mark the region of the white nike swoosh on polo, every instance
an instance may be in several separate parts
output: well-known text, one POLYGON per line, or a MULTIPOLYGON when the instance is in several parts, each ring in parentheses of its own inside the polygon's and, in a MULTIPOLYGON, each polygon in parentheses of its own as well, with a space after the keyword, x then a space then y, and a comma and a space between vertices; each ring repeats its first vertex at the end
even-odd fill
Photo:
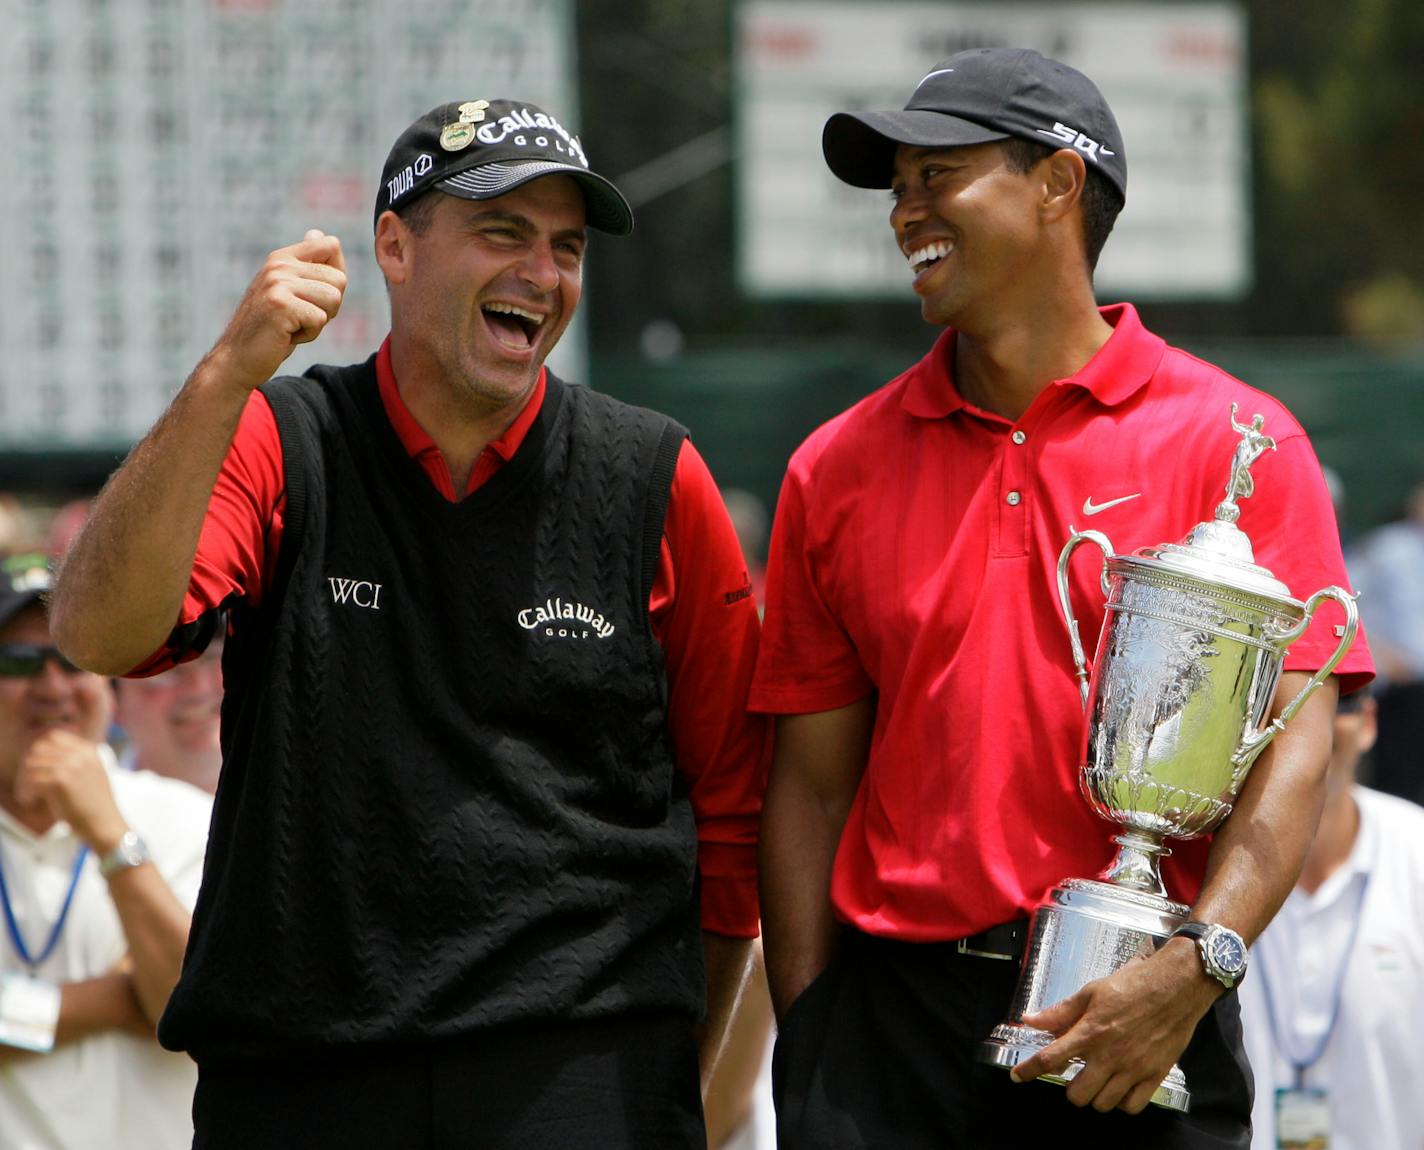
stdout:
POLYGON ((1107 501, 1099 504, 1094 504, 1091 497, 1085 499, 1082 509, 1083 515, 1092 516, 1125 502, 1140 497, 1140 492, 1107 501))

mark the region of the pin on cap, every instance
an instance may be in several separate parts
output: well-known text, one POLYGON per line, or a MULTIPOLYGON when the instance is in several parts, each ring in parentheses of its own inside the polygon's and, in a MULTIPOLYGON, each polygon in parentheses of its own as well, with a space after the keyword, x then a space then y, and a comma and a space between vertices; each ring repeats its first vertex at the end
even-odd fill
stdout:
POLYGON ((585 198, 588 226, 616 235, 627 235, 633 228, 633 214, 625 198, 609 180, 591 170, 582 143, 553 116, 528 102, 500 98, 451 102, 432 109, 409 126, 396 141, 387 157, 376 199, 375 219, 387 210, 398 209, 432 188, 453 196, 473 200, 493 199, 545 175, 568 175, 577 182, 585 198))

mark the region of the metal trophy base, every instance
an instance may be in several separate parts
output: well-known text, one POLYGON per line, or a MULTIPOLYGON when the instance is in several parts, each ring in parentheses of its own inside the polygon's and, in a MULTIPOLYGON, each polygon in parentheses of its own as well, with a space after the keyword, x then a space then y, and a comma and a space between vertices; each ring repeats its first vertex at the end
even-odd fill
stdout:
MULTIPOLYGON (((1099 881, 1069 878, 1053 889, 1034 913, 1023 966, 1009 1017, 994 1028, 975 1050, 978 1061, 1008 1069, 1031 1057, 1052 1042, 1054 1035, 1025 1025, 1021 1018, 1072 996, 1088 982, 1110 975, 1133 957, 1151 955, 1186 919, 1190 908, 1166 898, 1099 881)), ((1190 1093, 1181 1069, 1175 1064, 1151 1098, 1152 1103, 1178 1112, 1189 1109, 1190 1093)), ((1041 1080, 1067 1083, 1081 1070, 1083 1063, 1075 1061, 1060 1075, 1043 1075, 1041 1080)))

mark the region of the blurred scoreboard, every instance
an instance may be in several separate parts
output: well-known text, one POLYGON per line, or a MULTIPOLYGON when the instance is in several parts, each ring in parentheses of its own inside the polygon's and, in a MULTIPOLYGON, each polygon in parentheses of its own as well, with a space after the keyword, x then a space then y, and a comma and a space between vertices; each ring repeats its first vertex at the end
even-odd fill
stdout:
POLYGON ((0 157, 0 450, 123 446, 140 437, 220 333, 232 309, 270 250, 295 242, 312 226, 341 236, 352 280, 341 313, 315 344, 299 349, 283 370, 365 359, 389 329, 384 284, 371 254, 372 214, 379 173, 390 143, 416 116, 443 101, 520 95, 577 126, 572 0, 78 0, 0 0, 0 157))
POLYGON ((736 45, 737 265, 741 289, 762 298, 911 298, 909 271, 890 238, 888 193, 851 188, 832 177, 819 150, 822 126, 834 111, 901 109, 921 77, 943 58, 964 49, 997 46, 1031 47, 1080 69, 1096 82, 1114 110, 1126 143, 1128 202, 1101 257, 1096 279, 1100 299, 1231 299, 1246 294, 1251 281, 1246 17, 1242 3, 1231 0, 1145 2, 963 3, 842 0, 744 0, 737 7, 736 45))

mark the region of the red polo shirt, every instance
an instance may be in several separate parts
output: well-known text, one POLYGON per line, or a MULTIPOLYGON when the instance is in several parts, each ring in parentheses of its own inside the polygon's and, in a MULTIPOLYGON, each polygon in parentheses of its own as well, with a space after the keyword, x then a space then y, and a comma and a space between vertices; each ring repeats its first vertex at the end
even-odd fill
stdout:
MULTIPOLYGON (((712 475, 691 443, 684 440, 673 479, 658 567, 649 603, 653 631, 663 649, 669 692, 669 733, 677 767, 688 782, 698 829, 702 916, 704 928, 730 936, 751 937, 757 934, 756 843, 769 749, 769 721, 745 711, 745 701, 755 661, 759 624, 741 549, 712 475)), ((280 440, 271 409, 262 393, 252 394, 213 492, 178 627, 182 628, 236 599, 258 604, 277 560, 285 505, 284 473, 280 440)), ((377 354, 377 376, 384 409, 403 445, 447 499, 457 499, 440 450, 404 405, 393 373, 388 339, 377 354)), ((464 495, 476 490, 516 454, 538 414, 546 392, 542 371, 528 402, 505 433, 486 448, 472 470, 464 495)), ((146 676, 173 664, 179 636, 175 630, 174 643, 132 673, 146 676)))
MULTIPOLYGON (((1060 879, 1095 876, 1111 859, 1113 825, 1093 814, 1078 791, 1079 747, 1084 719, 1056 589, 1057 557, 1075 527, 1101 530, 1119 553, 1180 539, 1222 500, 1238 435, 1230 426, 1230 404, 1240 403, 1242 423, 1259 411, 1278 446, 1254 464, 1255 494, 1242 502, 1241 527, 1254 543, 1256 558, 1301 599, 1330 584, 1348 585, 1334 518, 1319 464, 1301 427, 1278 402, 1147 333, 1130 305, 1103 309, 1115 333, 1079 373, 1048 386, 1016 423, 968 405, 950 377, 955 334, 948 330, 922 362, 813 434, 793 456, 779 501, 768 569, 765 625, 750 705, 766 713, 806 713, 833 709, 878 692, 870 759, 841 838, 833 872, 832 902, 839 917, 870 933, 912 940, 956 939, 1023 915, 1060 879)), ((1072 566, 1073 598, 1090 656, 1102 621, 1101 552, 1089 546, 1072 566)), ((1164 872, 1171 895, 1190 903, 1198 893, 1207 844, 1174 840, 1164 872)), ((1318 669, 1334 648, 1339 611, 1331 603, 1286 656, 1285 669, 1318 669)), ((1366 683, 1373 668, 1362 637, 1337 670, 1347 691, 1366 683)))

